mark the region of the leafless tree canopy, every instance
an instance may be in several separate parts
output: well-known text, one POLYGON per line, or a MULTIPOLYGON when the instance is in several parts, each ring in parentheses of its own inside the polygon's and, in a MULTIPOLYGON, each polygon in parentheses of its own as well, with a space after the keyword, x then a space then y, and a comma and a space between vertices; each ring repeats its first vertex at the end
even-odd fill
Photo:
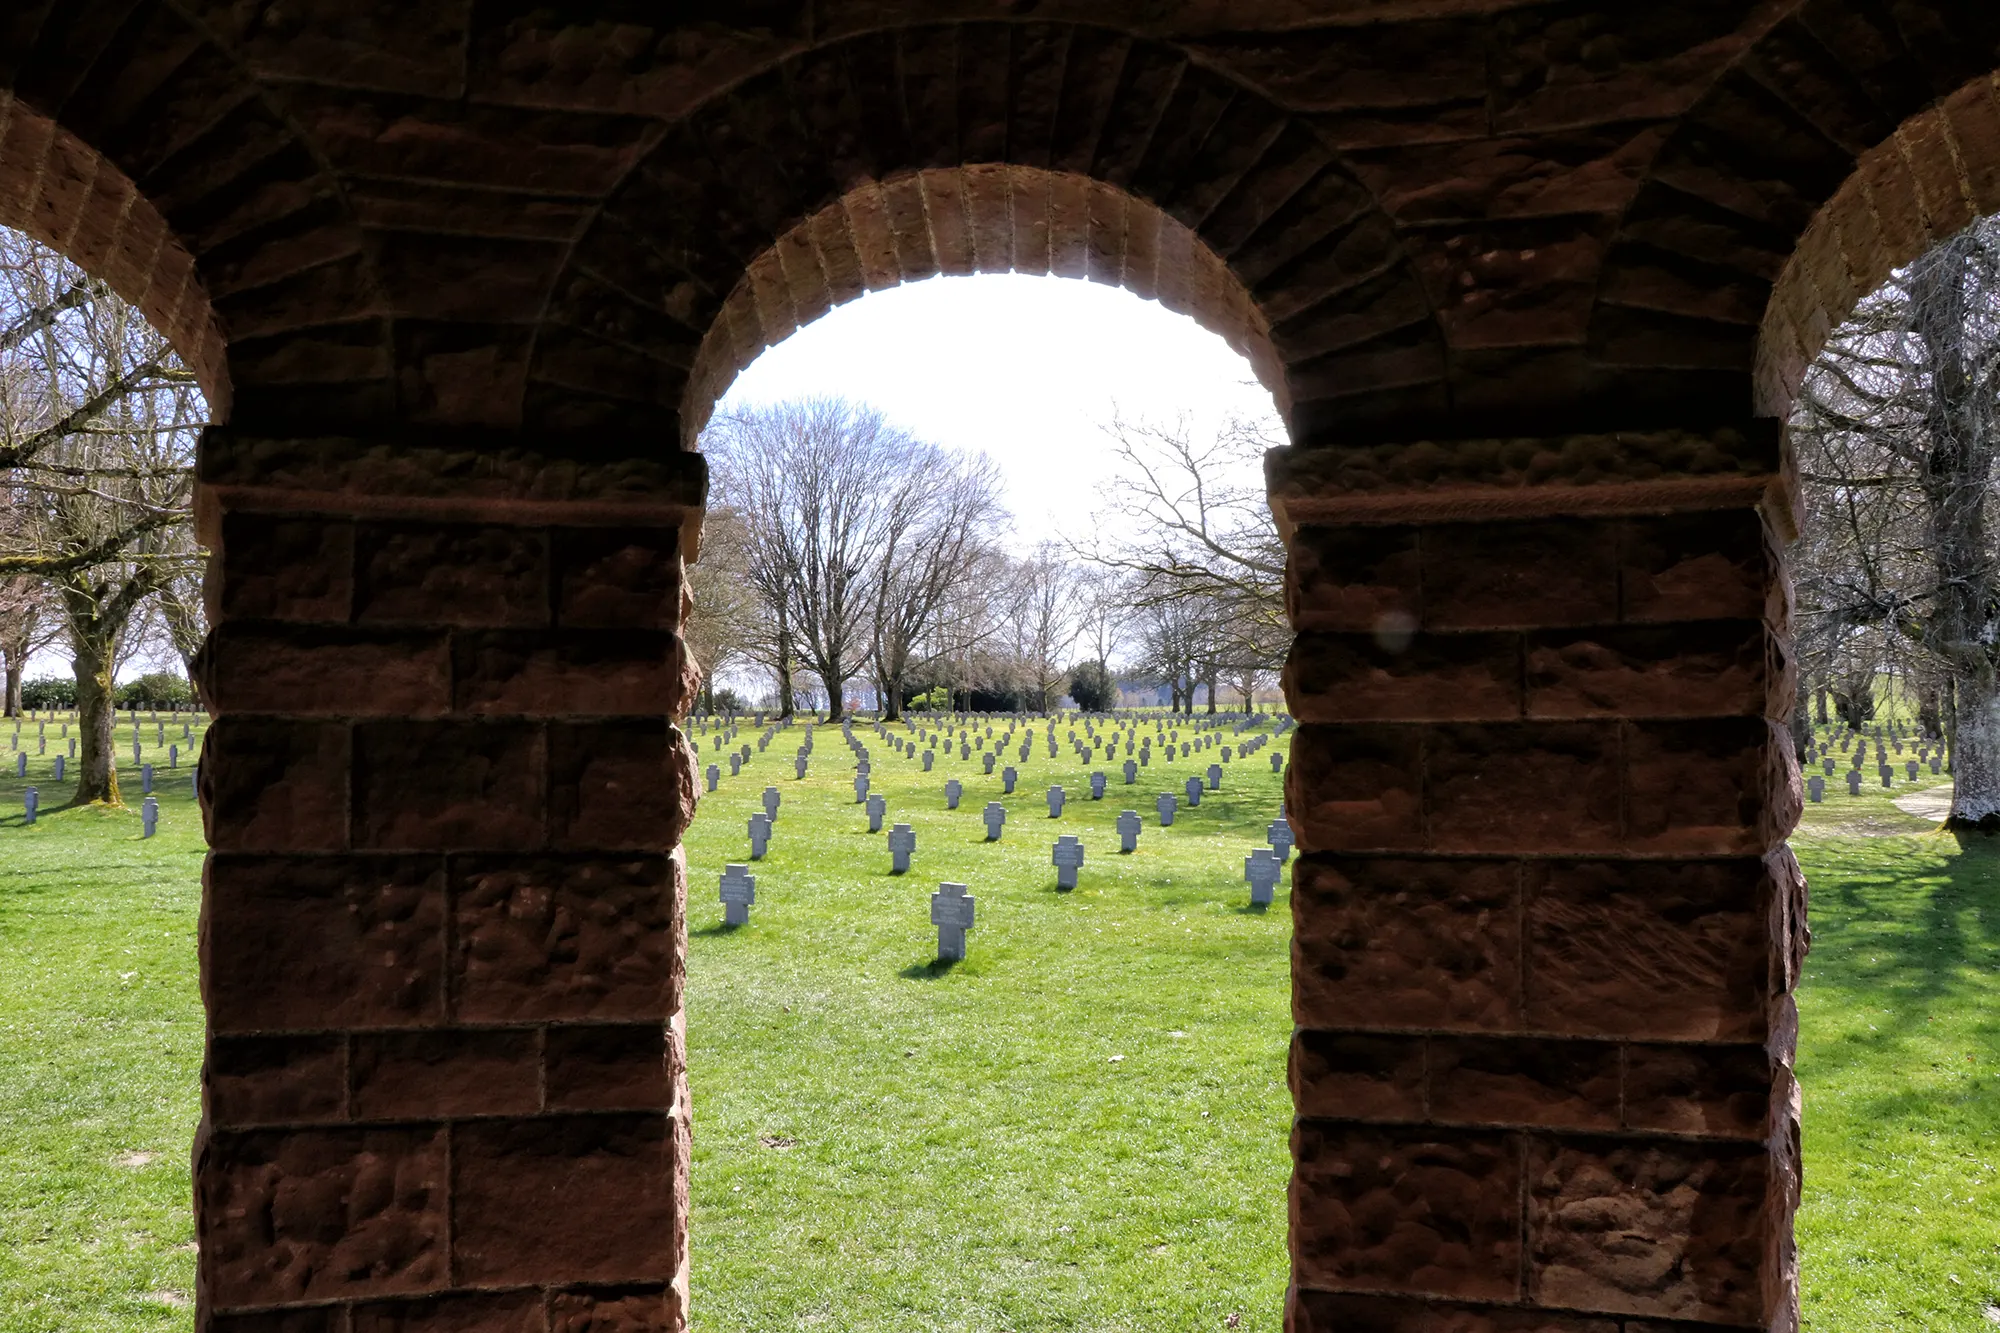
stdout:
MULTIPOLYGON (((0 579, 39 582, 45 595, 8 599, 59 619, 74 661, 82 737, 76 801, 118 801, 110 740, 112 676, 120 647, 145 602, 165 590, 178 589, 189 635, 199 631, 188 597, 200 567, 190 522, 193 450, 206 410, 192 377, 138 312, 54 252, 16 233, 0 233, 0 484, 5 486, 6 518, 0 525, 0 579)), ((19 620, 0 639, 20 636, 19 620)))
POLYGON ((1806 379, 1791 431, 1805 490, 1808 524, 1793 553, 1798 595, 1797 642, 1804 679, 1831 692, 1847 721, 1865 721, 1875 673, 1892 669, 1916 690, 1926 726, 1951 732, 1955 785, 1954 820, 1971 824, 2000 824, 2000 581, 1995 580, 1995 544, 1988 513, 1995 477, 1995 396, 2000 378, 2000 225, 1987 219, 1939 246, 1869 298, 1834 336, 1806 379))

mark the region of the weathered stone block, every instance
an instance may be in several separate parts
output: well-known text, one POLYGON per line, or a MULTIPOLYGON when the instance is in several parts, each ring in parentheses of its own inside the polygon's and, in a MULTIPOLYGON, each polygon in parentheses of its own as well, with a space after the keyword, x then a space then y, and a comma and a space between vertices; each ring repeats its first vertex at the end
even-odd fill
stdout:
POLYGON ((200 779, 204 820, 209 846, 218 851, 334 851, 348 845, 349 732, 343 724, 217 716, 204 738, 200 779))
POLYGON ((1527 714, 1533 718, 1627 717, 1642 718, 1765 716, 1792 686, 1786 659, 1760 619, 1651 626, 1615 626, 1532 633, 1527 638, 1527 714))
POLYGON ((1561 1312, 1450 1303, 1408 1298, 1327 1292, 1294 1288, 1290 1295, 1287 1329, 1292 1333, 1619 1333, 1619 1322, 1561 1312))
POLYGON ((533 1113, 541 1105, 538 1035, 530 1030, 490 1030, 443 1028, 420 1032, 357 1034, 353 1039, 351 1078, 353 1113, 357 1119, 437 1119, 461 1116, 533 1113))
POLYGON ((1538 1303, 1577 1309, 1765 1327, 1761 1263, 1765 1228, 1766 1155, 1757 1145, 1663 1140, 1564 1139, 1560 1141, 1532 1140, 1528 1178, 1529 1296, 1538 1303))
POLYGON ((1746 859, 1689 862, 1543 862, 1527 867, 1527 1023, 1530 1028, 1579 1035, 1702 1041, 1762 1041, 1768 1030, 1767 1006, 1775 952, 1765 926, 1771 883, 1760 860, 1746 859))
POLYGON ((628 849, 667 851, 677 844, 693 816, 696 802, 695 763, 683 735, 658 714, 587 723, 551 723, 549 730, 549 839, 554 846, 584 849, 628 849))
POLYGON ((341 519, 229 512, 222 517, 211 576, 206 585, 212 619, 218 624, 233 619, 267 619, 302 622, 347 623, 353 596, 353 525, 341 519))
POLYGON ((220 1033, 291 1029, 402 1027, 437 1023, 443 1019, 445 885, 442 860, 412 857, 261 857, 212 854, 206 868, 201 955, 204 993, 211 1031, 220 1033))
POLYGON ((1684 622, 1705 620, 1771 618, 1781 597, 1774 590, 1782 580, 1782 559, 1763 521, 1753 509, 1743 508, 1626 519, 1620 524, 1618 562, 1622 619, 1637 622, 1684 622))
POLYGON ((202 1072, 206 1112, 209 1124, 222 1129, 272 1123, 341 1120, 346 1119, 347 1085, 346 1039, 338 1034, 298 1035, 263 1037, 210 1036, 202 1072))
POLYGON ((1522 710, 1521 636, 1510 633, 1426 633, 1403 635, 1305 633, 1294 641, 1284 669, 1283 684, 1293 715, 1303 722, 1338 722, 1518 719, 1522 710))
POLYGON ((452 991, 459 1022, 497 1022, 575 1019, 662 1021, 679 1007, 675 946, 681 926, 675 911, 673 863, 660 856, 604 858, 550 856, 517 858, 471 857, 454 859, 452 871, 455 954, 452 991))
POLYGON ((197 676, 201 695, 220 712, 343 717, 433 717, 451 707, 452 675, 444 633, 376 631, 326 626, 283 626, 236 621, 216 626, 202 650, 197 676))
POLYGON ((1288 1059, 1288 1076, 1296 1115, 1359 1120, 1419 1121, 1425 1118, 1425 1038, 1412 1036, 1390 1036, 1296 1029, 1288 1059))
POLYGON ((387 721, 360 724, 355 732, 354 839, 356 846, 389 850, 524 849, 542 845, 546 813, 544 775, 545 738, 540 726, 517 722, 387 721))
POLYGON ((534 627, 549 623, 549 557, 547 534, 539 529, 498 526, 363 523, 357 526, 355 617, 360 622, 509 627, 534 627))
POLYGON ((674 1276, 674 1159, 671 1127, 665 1115, 619 1114, 463 1122, 452 1128, 453 1268, 460 1281, 484 1285, 669 1280, 674 1276))
POLYGON ((1431 1118, 1446 1122, 1579 1129, 1615 1130, 1620 1127, 1621 1068, 1619 1047, 1614 1043, 1522 1038, 1435 1038, 1429 1042, 1428 1101, 1431 1118))
POLYGON ((1431 847, 1439 851, 1556 853, 1610 850, 1620 845, 1619 738, 1616 727, 1606 723, 1441 724, 1428 729, 1426 752, 1426 822, 1431 847))
POLYGON ((204 1278, 212 1305, 235 1307, 426 1291, 448 1281, 445 1130, 437 1127, 412 1128, 296 1130, 211 1134, 199 1152, 195 1169, 197 1235, 202 1251, 204 1278))
POLYGON ((529 1290, 505 1293, 454 1293, 407 1301, 372 1302, 355 1306, 351 1318, 352 1333, 545 1333, 543 1293, 529 1290))
POLYGON ((551 1333, 682 1333, 686 1326, 680 1292, 662 1283, 563 1291, 552 1296, 549 1307, 551 1333))
POLYGON ((1625 1049, 1625 1123, 1628 1128, 1713 1137, 1760 1139, 1765 1135, 1773 1088, 1782 1073, 1764 1046, 1664 1045, 1629 1044, 1625 1049))
POLYGON ((1422 584, 1417 529, 1405 527, 1336 526, 1309 524, 1296 528, 1288 553, 1287 602, 1293 625, 1301 631, 1376 633, 1388 627, 1407 633, 1417 626, 1422 607, 1422 584))
POLYGON ((1294 1279, 1299 1285, 1330 1290, 1353 1289, 1479 1299, 1513 1299, 1519 1291, 1521 1148, 1512 1136, 1417 1127, 1391 1128, 1317 1120, 1300 1120, 1292 1132, 1295 1170, 1289 1196, 1294 1279))
POLYGON ((1431 629, 1549 627, 1606 623, 1617 619, 1617 529, 1611 521, 1559 519, 1535 522, 1440 525, 1422 530, 1423 625, 1431 629))
POLYGON ((1369 1028, 1504 1031, 1520 1024, 1520 866, 1504 861, 1336 858, 1324 855, 1301 858, 1293 872, 1293 1013, 1304 1028, 1369 1028))
POLYGON ((1285 784, 1287 808, 1302 851, 1421 850, 1427 843, 1423 817, 1422 730, 1416 727, 1385 724, 1330 725, 1307 724, 1294 731, 1285 784))
POLYGON ((551 1110, 653 1110, 667 1108, 673 1101, 666 1027, 659 1023, 621 1025, 568 1025, 549 1028, 546 1039, 545 1087, 548 1104, 551 1110))
POLYGON ((1626 726, 1626 847, 1632 851, 1668 855, 1762 855, 1776 847, 1797 823, 1803 803, 1792 743, 1785 729, 1757 717, 1632 723, 1626 726))
POLYGON ((680 715, 692 700, 685 687, 699 684, 698 674, 689 679, 690 663, 684 646, 672 632, 631 629, 598 631, 569 629, 552 631, 468 631, 451 636, 451 706, 458 712, 525 716, 680 715))

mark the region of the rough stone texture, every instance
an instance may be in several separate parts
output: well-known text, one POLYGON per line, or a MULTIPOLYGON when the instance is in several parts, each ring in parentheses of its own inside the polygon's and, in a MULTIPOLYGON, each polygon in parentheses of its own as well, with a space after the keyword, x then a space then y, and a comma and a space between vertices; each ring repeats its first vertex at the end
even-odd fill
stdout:
MULTIPOLYGON (((2000 199, 2000 27, 1987 0, 1524 6, 1453 0, 1136 4, 1128 0, 775 0, 735 12, 321 0, 286 7, 79 0, 0 11, 0 212, 134 298, 194 367, 221 422, 201 449, 200 531, 214 553, 203 792, 214 855, 204 951, 212 1141, 254 1123, 312 1126, 352 1115, 355 1038, 388 1030, 666 1024, 673 1145, 687 1141, 677 1048, 681 874, 658 872, 664 909, 618 888, 585 911, 554 876, 504 891, 525 913, 512 932, 482 919, 481 955, 451 935, 471 892, 461 864, 625 863, 669 854, 693 806, 693 770, 664 720, 696 679, 677 638, 703 494, 700 462, 684 450, 732 376, 762 348, 841 301, 931 274, 1013 269, 1117 284, 1190 314, 1243 350, 1289 412, 1295 452, 1273 461, 1299 645, 1286 678, 1302 720, 1287 786, 1300 834, 1297 1000, 1300 1097, 1315 1121, 1419 1119, 1401 1051, 1345 1038, 1481 1042, 1440 1092, 1455 1114, 1509 1108, 1495 1132, 1590 1159, 1597 1086, 1567 1042, 1617 1043, 1630 1141, 1730 1145, 1682 1167, 1718 1211, 1639 1210, 1682 1255, 1675 1284, 1582 1252, 1604 1240, 1513 1241, 1526 1279, 1505 1299, 1465 1295, 1480 1266, 1404 1240, 1362 1252, 1383 1282, 1371 1295, 1295 1287, 1293 1327, 1572 1333, 1785 1325, 1797 1166, 1787 998, 1804 944, 1803 885, 1774 849, 1797 812, 1796 778, 1770 726, 1790 707, 1782 546, 1795 516, 1777 420, 1826 332, 1883 276, 2000 199), (1769 883, 1715 894, 1675 879, 1687 921, 1648 919, 1577 867, 1643 861, 1668 878, 1761 859, 1769 883), (1545 927, 1555 911, 1611 948, 1662 951, 1604 975, 1545 927), (1533 1028, 1528 1007, 1581 1024, 1590 994, 1611 1034, 1533 1028), (1731 1183, 1730 1152, 1763 1162, 1760 1201, 1731 1183)), ((286 1271, 273 1252, 203 1260, 203 1333, 315 1333, 512 1318, 462 1292, 411 1305, 396 1261, 323 1304, 218 1306, 218 1282, 286 1271)), ((687 1294, 684 1239, 671 1223, 664 1266, 608 1287, 555 1280, 542 1305, 551 1328, 679 1328, 687 1294)), ((626 1060, 549 1049, 581 1099, 635 1095, 626 1060)), ((1643 1170, 1563 1168, 1552 1198, 1641 1199, 1643 1170)), ((1414 1238, 1435 1218, 1417 1186, 1366 1196, 1409 1211, 1414 1238)))

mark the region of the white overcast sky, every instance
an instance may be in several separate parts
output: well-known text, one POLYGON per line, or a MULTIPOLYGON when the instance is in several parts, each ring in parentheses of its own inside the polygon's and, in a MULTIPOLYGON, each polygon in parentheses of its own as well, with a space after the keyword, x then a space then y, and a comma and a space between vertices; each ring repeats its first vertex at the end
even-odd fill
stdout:
POLYGON ((839 395, 874 405, 896 424, 947 447, 988 453, 1003 470, 1016 523, 1015 546, 1063 535, 1083 535, 1103 505, 1100 492, 1114 461, 1100 425, 1113 414, 1166 421, 1186 412, 1194 423, 1218 423, 1229 416, 1274 417, 1273 402, 1244 359, 1193 320, 1118 288, 1076 279, 1001 274, 937 278, 869 294, 833 310, 763 353, 733 384, 721 404, 724 410, 797 397, 839 395))

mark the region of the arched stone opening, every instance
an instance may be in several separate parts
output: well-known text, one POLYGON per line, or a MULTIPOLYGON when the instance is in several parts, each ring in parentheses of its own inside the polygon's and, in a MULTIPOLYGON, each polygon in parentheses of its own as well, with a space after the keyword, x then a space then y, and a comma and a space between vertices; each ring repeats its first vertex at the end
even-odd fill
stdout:
POLYGON ((135 307, 163 334, 195 376, 217 421, 227 419, 232 398, 224 337, 196 261, 154 205, 117 166, 72 133, 12 95, 0 94, 0 224, 23 232, 64 255, 135 307))
POLYGON ((868 181, 795 227, 755 260, 731 292, 697 352, 681 409, 685 446, 689 449, 732 379, 765 349, 847 299, 929 277, 1012 272, 1070 277, 1123 287, 1213 331, 1248 361, 1284 415, 1289 404, 1283 367, 1266 319, 1241 282, 1193 230, 1143 199, 1087 176, 1020 165, 988 164, 925 171, 890 182, 868 181))

